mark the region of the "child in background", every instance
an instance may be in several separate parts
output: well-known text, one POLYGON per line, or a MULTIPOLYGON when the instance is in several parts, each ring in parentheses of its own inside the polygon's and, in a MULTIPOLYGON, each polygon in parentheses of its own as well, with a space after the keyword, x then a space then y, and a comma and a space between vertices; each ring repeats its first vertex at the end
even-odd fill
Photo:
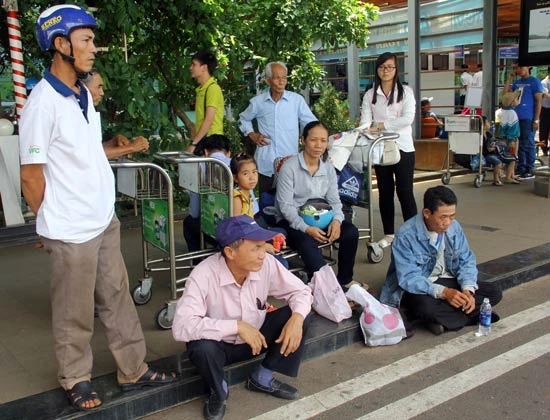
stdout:
MULTIPOLYGON (((247 215, 255 219, 258 224, 267 229, 274 230, 281 230, 278 228, 272 229, 267 226, 259 212, 259 206, 254 194, 254 189, 257 185, 259 176, 256 163, 253 157, 243 152, 233 156, 230 163, 230 167, 234 180, 236 186, 233 191, 233 216, 240 215, 247 215)), ((282 232, 273 239, 272 243, 266 243, 266 251, 271 254, 288 269, 288 261, 277 254, 285 244, 284 239, 285 233, 282 232), (275 249, 276 244, 279 249, 275 249)))
MULTIPOLYGON (((500 178, 500 173, 504 166, 506 167, 505 178, 504 182, 510 184, 519 184, 519 181, 515 180, 514 177, 515 162, 514 157, 510 154, 500 155, 497 149, 497 143, 493 137, 490 130, 491 125, 489 120, 483 115, 484 132, 483 147, 483 154, 487 165, 493 166, 493 186, 502 186, 503 184, 500 178), (509 159, 504 160, 507 155, 509 159)), ((499 142, 503 145, 498 147, 505 148, 503 142, 499 142)), ((503 150, 504 153, 508 152, 503 150)))
POLYGON ((518 144, 520 133, 519 119, 514 109, 520 103, 519 99, 521 95, 521 90, 515 90, 517 91, 505 93, 502 98, 502 108, 498 113, 498 118, 496 122, 498 123, 498 131, 496 137, 507 141, 511 153, 517 158, 518 144))
POLYGON ((234 216, 239 215, 247 215, 254 219, 255 214, 259 212, 259 207, 253 191, 257 184, 259 176, 256 163, 252 156, 242 152, 232 158, 230 164, 230 168, 234 178, 235 187, 233 193, 234 216))

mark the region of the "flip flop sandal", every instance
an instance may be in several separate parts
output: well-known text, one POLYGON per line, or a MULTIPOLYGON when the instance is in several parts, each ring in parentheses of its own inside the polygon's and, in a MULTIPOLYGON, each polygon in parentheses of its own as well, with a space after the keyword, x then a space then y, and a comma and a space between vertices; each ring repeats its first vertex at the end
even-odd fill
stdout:
POLYGON ((94 390, 91 385, 91 381, 83 381, 74 385, 72 389, 66 390, 66 394, 72 406, 77 409, 81 411, 88 411, 96 409, 102 405, 102 401, 98 398, 98 394, 94 390), (97 405, 89 408, 85 407, 86 402, 94 401, 96 400, 100 402, 97 405))
POLYGON ((159 386, 167 384, 174 382, 178 378, 174 372, 167 373, 158 371, 150 367, 148 369, 136 382, 119 384, 123 392, 124 391, 128 391, 137 390, 147 386, 159 386))

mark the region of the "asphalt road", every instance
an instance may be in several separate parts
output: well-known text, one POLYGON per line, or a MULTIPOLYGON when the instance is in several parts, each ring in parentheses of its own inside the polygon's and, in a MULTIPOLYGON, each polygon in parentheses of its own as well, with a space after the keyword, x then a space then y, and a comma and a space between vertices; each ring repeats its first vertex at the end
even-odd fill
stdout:
MULTIPOLYGON (((470 327, 456 333, 446 333, 437 337, 422 329, 418 329, 414 337, 395 346, 370 348, 357 344, 303 364, 299 378, 287 380, 300 389, 303 398, 290 403, 267 396, 249 393, 242 384, 231 387, 226 420, 254 419, 258 420, 307 419, 437 419, 506 419, 529 420, 550 418, 550 275, 506 291, 503 300, 496 309, 503 319, 494 325, 490 337, 474 337, 474 328, 470 327)), ((200 399, 145 417, 148 420, 201 420, 204 398, 200 399)))

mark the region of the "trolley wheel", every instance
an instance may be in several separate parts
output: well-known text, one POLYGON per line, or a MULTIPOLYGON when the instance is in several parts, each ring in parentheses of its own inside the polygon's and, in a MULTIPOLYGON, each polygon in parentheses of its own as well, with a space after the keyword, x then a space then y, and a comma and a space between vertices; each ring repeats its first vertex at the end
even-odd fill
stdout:
POLYGON ((380 247, 378 252, 372 247, 367 245, 367 257, 369 262, 372 263, 376 264, 381 262, 382 261, 384 256, 384 252, 382 248, 381 249, 380 247))
POLYGON ((169 319, 168 314, 168 308, 166 305, 165 307, 158 311, 157 315, 156 316, 156 322, 158 327, 163 330, 168 330, 172 328, 173 319, 169 319))
POLYGON ((151 299, 152 297, 152 289, 149 290, 148 293, 144 294, 142 292, 142 284, 137 284, 139 285, 135 286, 132 292, 132 297, 135 304, 139 306, 147 304, 151 299))
POLYGON ((444 185, 448 185, 450 183, 450 179, 451 177, 449 173, 444 173, 441 177, 441 181, 444 185))
POLYGON ((480 188, 482 186, 483 180, 483 176, 481 176, 477 175, 474 181, 474 185, 476 188, 480 188))

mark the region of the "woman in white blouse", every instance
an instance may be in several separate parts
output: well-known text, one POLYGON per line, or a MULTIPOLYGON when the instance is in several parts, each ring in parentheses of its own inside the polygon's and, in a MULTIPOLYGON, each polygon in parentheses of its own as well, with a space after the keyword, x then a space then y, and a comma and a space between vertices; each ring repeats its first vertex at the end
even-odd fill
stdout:
POLYGON ((378 243, 383 247, 390 245, 393 240, 395 230, 394 223, 394 191, 396 191, 402 210, 404 221, 418 214, 413 191, 413 180, 415 161, 415 153, 411 126, 414 120, 416 109, 416 103, 412 89, 400 83, 397 56, 392 53, 384 53, 377 58, 376 65, 376 74, 373 87, 366 92, 363 99, 360 125, 359 129, 368 130, 372 132, 387 131, 399 133, 397 141, 401 155, 400 161, 396 164, 388 166, 374 165, 379 193, 379 205, 385 237, 378 243))

